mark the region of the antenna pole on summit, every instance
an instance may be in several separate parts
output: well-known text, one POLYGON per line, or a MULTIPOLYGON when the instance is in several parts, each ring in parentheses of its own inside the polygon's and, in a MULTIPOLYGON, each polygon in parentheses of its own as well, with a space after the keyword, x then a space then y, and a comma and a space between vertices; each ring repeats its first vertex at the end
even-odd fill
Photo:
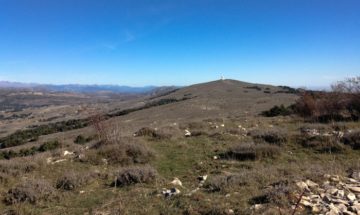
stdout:
POLYGON ((222 74, 221 79, 222 80, 224 80, 224 76, 222 74))

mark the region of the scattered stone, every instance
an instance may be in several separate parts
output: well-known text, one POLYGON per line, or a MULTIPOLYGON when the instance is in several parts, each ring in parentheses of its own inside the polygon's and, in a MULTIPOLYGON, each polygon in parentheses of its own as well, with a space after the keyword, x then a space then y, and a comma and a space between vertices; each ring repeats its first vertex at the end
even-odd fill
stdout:
POLYGON ((220 158, 218 156, 214 156, 213 158, 214 160, 218 160, 220 158))
POLYGON ((185 130, 185 137, 190 137, 191 136, 191 132, 189 130, 185 130))
MULTIPOLYGON (((301 190, 306 191, 303 195, 301 200, 300 205, 304 207, 311 208, 312 214, 337 215, 341 214, 346 215, 360 215, 360 180, 355 178, 351 178, 341 177, 337 175, 325 175, 324 177, 331 180, 323 182, 321 185, 309 180, 296 182, 296 184, 301 190)), ((299 196, 301 194, 296 194, 299 196)))

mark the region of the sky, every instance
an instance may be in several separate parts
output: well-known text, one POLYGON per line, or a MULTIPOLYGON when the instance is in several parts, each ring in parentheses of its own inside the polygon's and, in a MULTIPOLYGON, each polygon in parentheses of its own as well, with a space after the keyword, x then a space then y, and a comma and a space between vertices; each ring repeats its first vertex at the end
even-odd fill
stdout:
POLYGON ((219 79, 222 75, 226 78, 250 82, 301 87, 323 87, 343 78, 360 75, 360 0, 355 0, 0 0, 0 80, 23 82, 62 84, 72 83, 87 84, 111 84, 135 86, 156 85, 173 85, 182 86, 219 79))

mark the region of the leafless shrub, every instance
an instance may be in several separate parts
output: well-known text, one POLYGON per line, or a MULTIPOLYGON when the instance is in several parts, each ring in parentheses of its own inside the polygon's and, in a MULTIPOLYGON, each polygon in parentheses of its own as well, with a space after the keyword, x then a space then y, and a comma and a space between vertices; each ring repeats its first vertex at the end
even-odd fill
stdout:
POLYGON ((76 189, 81 186, 84 185, 90 181, 92 177, 90 174, 86 173, 71 172, 67 172, 57 180, 56 184, 56 188, 59 189, 68 191, 76 189))
POLYGON ((137 166, 135 167, 130 167, 122 169, 118 174, 115 180, 112 184, 112 186, 117 186, 121 187, 139 183, 149 183, 155 180, 157 173, 155 169, 150 166, 137 166))
POLYGON ((280 145, 286 142, 287 140, 287 136, 285 132, 279 129, 270 129, 268 130, 257 130, 250 132, 250 134, 256 143, 257 142, 264 142, 264 141, 271 144, 280 145))
POLYGON ((265 158, 273 158, 277 157, 280 153, 281 151, 279 147, 274 145, 264 144, 245 143, 241 143, 236 145, 231 148, 225 153, 223 157, 230 159, 234 159, 243 161, 246 160, 257 160, 265 158))
POLYGON ((354 149, 359 150, 360 148, 360 130, 356 130, 358 131, 354 131, 350 133, 347 133, 342 139, 343 143, 350 146, 354 149))
POLYGON ((54 188, 50 185, 47 181, 39 179, 30 179, 32 180, 28 180, 21 184, 16 186, 16 187, 10 189, 5 195, 4 201, 5 203, 10 205, 24 202, 28 202, 32 204, 36 204, 41 201, 48 201, 52 199, 56 196, 54 188))

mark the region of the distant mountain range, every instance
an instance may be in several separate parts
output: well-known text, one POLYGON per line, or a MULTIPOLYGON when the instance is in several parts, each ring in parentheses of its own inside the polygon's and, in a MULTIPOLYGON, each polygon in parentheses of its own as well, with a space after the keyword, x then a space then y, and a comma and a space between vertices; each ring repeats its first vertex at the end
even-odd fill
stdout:
POLYGON ((137 93, 135 94, 144 93, 151 93, 151 92, 165 89, 169 90, 170 89, 174 89, 178 88, 173 86, 167 87, 148 86, 140 87, 121 86, 117 85, 85 85, 77 84, 57 85, 45 84, 27 83, 0 81, 0 89, 16 89, 35 90, 35 91, 39 90, 43 90, 57 92, 66 92, 89 93, 105 92, 120 93, 137 93))

